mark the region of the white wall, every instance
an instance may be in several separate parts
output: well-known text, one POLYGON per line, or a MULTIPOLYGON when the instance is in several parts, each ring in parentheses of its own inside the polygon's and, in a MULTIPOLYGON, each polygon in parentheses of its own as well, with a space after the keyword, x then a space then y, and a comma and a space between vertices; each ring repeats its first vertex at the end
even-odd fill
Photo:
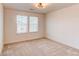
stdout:
POLYGON ((0 53, 1 53, 3 46, 3 7, 1 3, 0 5, 0 53))
POLYGON ((75 48, 79 49, 79 5, 74 5, 70 7, 69 7, 59 10, 53 12, 53 11, 47 14, 46 17, 46 27, 47 31, 46 29, 47 33, 46 31, 46 37, 47 37, 52 40, 58 41, 59 42, 70 46, 75 48))
POLYGON ((5 38, 4 42, 5 44, 10 43, 22 41, 34 39, 40 38, 44 37, 44 31, 45 33, 44 28, 45 27, 44 24, 45 19, 44 21, 44 15, 42 14, 30 13, 28 12, 15 10, 11 9, 5 8, 5 38), (17 14, 22 15, 30 16, 28 15, 33 16, 38 16, 39 18, 39 31, 36 33, 30 33, 20 34, 16 34, 16 16, 17 14))

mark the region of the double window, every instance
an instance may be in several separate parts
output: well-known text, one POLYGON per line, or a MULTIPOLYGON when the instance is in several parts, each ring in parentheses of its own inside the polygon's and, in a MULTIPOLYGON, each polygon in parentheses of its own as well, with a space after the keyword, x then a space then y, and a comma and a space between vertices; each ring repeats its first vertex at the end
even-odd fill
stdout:
POLYGON ((16 20, 17 26, 17 33, 21 33, 34 32, 38 32, 38 17, 34 16, 25 16, 17 15, 17 22, 16 20))

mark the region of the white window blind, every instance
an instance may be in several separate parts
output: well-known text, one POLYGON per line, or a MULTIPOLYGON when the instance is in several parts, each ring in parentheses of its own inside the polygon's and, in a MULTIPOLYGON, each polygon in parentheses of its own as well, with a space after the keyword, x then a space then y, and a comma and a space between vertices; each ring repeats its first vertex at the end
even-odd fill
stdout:
POLYGON ((26 16, 17 15, 17 33, 27 33, 28 31, 28 17, 26 16))
POLYGON ((33 16, 29 16, 29 32, 38 32, 38 17, 33 16))
POLYGON ((21 33, 34 32, 38 32, 38 17, 32 16, 27 17, 29 16, 25 16, 17 15, 17 22, 16 20, 17 25, 17 29, 16 33, 21 33))

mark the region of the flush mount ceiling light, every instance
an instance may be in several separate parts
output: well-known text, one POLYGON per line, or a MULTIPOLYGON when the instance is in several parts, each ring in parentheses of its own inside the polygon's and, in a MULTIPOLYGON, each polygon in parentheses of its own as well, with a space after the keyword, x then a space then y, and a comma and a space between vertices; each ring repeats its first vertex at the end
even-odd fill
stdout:
POLYGON ((47 7, 47 4, 45 3, 36 3, 33 5, 37 8, 42 9, 47 7))

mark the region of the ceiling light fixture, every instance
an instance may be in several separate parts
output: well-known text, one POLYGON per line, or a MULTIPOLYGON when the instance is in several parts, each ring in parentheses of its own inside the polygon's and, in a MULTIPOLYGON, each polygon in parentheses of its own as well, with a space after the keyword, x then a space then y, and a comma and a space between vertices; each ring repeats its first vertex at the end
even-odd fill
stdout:
POLYGON ((46 8, 47 6, 47 4, 45 3, 36 3, 33 5, 37 8, 46 8))

